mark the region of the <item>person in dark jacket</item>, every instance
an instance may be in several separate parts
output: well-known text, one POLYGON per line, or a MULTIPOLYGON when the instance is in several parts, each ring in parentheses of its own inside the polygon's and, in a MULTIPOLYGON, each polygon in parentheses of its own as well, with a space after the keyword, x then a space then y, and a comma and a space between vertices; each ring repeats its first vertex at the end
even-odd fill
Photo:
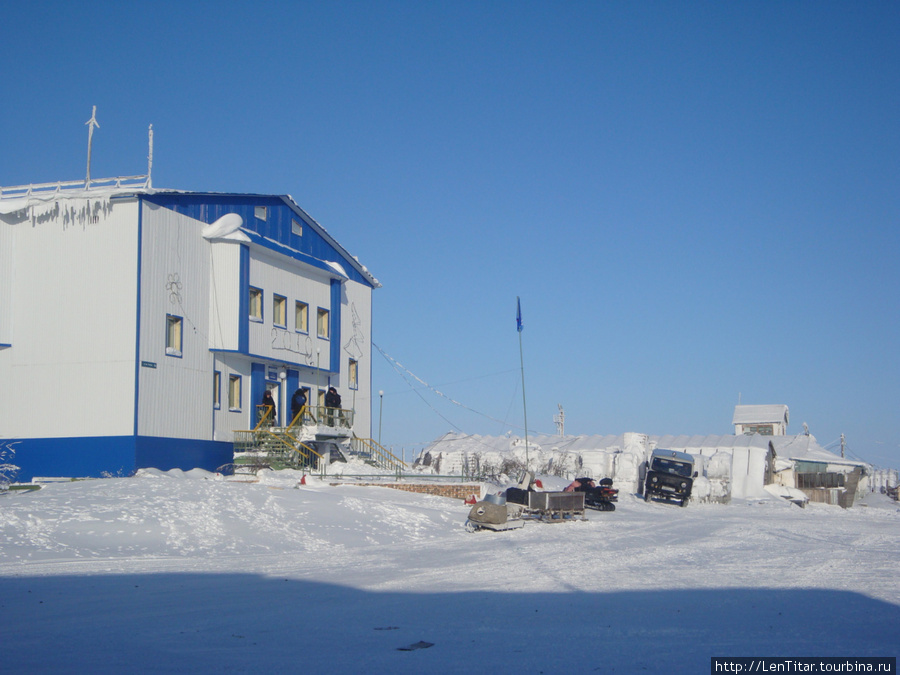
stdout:
MULTIPOLYGON (((293 395, 291 401, 291 405, 292 421, 297 419, 298 415, 306 405, 307 401, 305 392, 302 388, 298 388, 293 395)), ((302 424, 302 420, 297 420, 297 424, 302 424)))
POLYGON ((334 417, 337 409, 341 409, 341 397, 334 387, 329 387, 325 397, 325 404, 327 411, 328 426, 334 426, 334 417))
POLYGON ((271 391, 267 389, 264 393, 262 399, 262 406, 269 406, 268 410, 264 408, 261 412, 260 418, 265 418, 265 424, 268 426, 276 426, 276 405, 271 391), (269 415, 266 417, 266 412, 269 415))

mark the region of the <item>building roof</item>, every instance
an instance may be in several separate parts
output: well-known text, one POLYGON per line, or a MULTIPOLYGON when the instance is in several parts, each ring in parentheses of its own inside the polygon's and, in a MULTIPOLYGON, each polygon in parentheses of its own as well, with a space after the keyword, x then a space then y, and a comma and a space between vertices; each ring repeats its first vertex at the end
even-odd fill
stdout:
MULTIPOLYGON (((669 435, 655 436, 636 433, 614 435, 583 435, 575 436, 541 435, 529 436, 529 446, 533 452, 570 452, 574 453, 639 451, 646 454, 655 449, 667 449, 696 454, 711 455, 718 451, 731 452, 736 449, 753 448, 767 451, 771 444, 777 458, 802 461, 849 465, 865 465, 865 462, 840 457, 820 446, 814 436, 807 434, 792 436, 732 435, 669 435)), ((491 452, 506 454, 516 449, 523 450, 525 445, 524 439, 516 436, 483 436, 449 432, 425 447, 422 453, 480 453, 491 452)))
MULTIPOLYGON (((61 199, 98 199, 103 200, 134 195, 162 198, 169 196, 177 197, 226 199, 231 198, 255 200, 266 199, 280 200, 321 237, 357 274, 374 288, 382 287, 377 279, 323 227, 297 204, 290 195, 274 195, 268 194, 201 192, 169 189, 151 188, 147 175, 107 179, 92 179, 89 186, 83 181, 74 181, 7 187, 0 187, 0 214, 8 214, 29 209, 34 206, 46 205, 61 199)), ((305 257, 312 261, 316 259, 290 248, 282 242, 271 241, 266 237, 252 230, 247 219, 242 230, 250 236, 251 240, 301 260, 305 257)), ((322 260, 320 266, 334 270, 332 261, 322 260)), ((347 278, 346 270, 335 270, 342 277, 347 278)))
POLYGON ((733 424, 782 423, 788 424, 789 420, 789 410, 787 405, 775 404, 767 405, 736 405, 734 411, 733 424))

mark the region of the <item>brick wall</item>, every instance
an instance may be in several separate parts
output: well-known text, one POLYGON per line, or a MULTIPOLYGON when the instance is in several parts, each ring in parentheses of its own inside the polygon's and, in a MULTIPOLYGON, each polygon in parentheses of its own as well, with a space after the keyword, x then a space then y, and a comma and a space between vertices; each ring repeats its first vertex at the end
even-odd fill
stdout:
POLYGON ((341 485, 354 485, 386 487, 406 491, 447 497, 457 499, 464 500, 473 495, 480 500, 483 493, 483 484, 479 483, 422 483, 394 482, 390 483, 380 482, 360 483, 355 482, 351 483, 331 483, 332 486, 341 485))

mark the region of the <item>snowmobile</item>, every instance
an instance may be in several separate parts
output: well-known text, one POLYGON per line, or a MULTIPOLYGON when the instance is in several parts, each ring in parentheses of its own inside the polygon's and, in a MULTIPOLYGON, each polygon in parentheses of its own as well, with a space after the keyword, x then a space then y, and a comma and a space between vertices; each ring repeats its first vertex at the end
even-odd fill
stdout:
POLYGON ((570 487, 576 492, 584 492, 585 496, 585 506, 592 509, 600 511, 614 511, 616 507, 615 504, 618 498, 618 490, 612 487, 613 481, 609 478, 604 478, 596 483, 593 478, 584 477, 575 479, 570 487))
POLYGON ((498 531, 521 528, 527 520, 537 520, 545 522, 562 522, 584 516, 585 502, 585 492, 538 492, 534 490, 535 484, 533 474, 527 472, 517 486, 508 488, 504 493, 487 495, 485 499, 472 506, 466 524, 466 529, 473 532, 483 529, 498 531))

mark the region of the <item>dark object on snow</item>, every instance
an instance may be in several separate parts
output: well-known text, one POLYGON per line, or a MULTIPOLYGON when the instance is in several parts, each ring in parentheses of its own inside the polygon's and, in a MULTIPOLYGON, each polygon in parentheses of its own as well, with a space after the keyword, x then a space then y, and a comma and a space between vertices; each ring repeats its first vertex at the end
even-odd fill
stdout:
POLYGON ((506 499, 508 503, 523 505, 528 506, 528 490, 516 487, 511 487, 506 490, 506 499))
POLYGON ((435 644, 433 643, 422 641, 418 642, 405 647, 398 647, 397 650, 402 651, 411 651, 421 649, 429 648, 435 644))
POLYGON ((507 489, 504 494, 489 494, 471 508, 466 524, 466 529, 471 532, 487 529, 497 531, 507 530, 522 527, 527 519, 548 522, 562 522, 584 517, 584 494, 571 492, 535 492, 532 487, 538 484, 530 472, 526 472, 518 485, 507 489))
POLYGON ((612 479, 608 478, 601 479, 598 485, 593 478, 586 477, 581 477, 574 480, 566 489, 566 491, 573 492, 585 492, 585 506, 592 509, 600 511, 615 511, 615 503, 618 498, 618 490, 612 487, 612 479))
MULTIPOLYGON (((509 520, 509 515, 506 504, 498 504, 487 500, 475 503, 470 510, 468 520, 476 529, 481 528, 498 530, 511 529, 508 524, 509 520)), ((520 523, 512 527, 521 527, 520 523)))
POLYGON ((693 479, 698 475, 694 470, 694 461, 690 454, 671 450, 654 450, 648 463, 644 486, 644 499, 649 502, 654 497, 667 500, 678 501, 682 507, 686 506, 691 494, 693 479))

